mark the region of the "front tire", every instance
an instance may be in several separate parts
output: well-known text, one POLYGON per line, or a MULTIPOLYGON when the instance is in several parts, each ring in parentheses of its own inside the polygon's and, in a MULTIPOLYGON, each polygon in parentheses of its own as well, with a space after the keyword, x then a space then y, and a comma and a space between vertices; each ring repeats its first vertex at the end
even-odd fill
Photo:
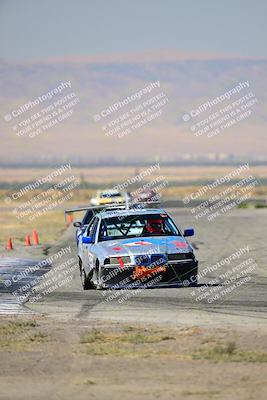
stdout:
POLYGON ((86 276, 85 272, 82 268, 81 276, 82 284, 84 290, 88 290, 93 289, 95 288, 90 278, 86 276))
POLYGON ((100 277, 100 269, 99 262, 97 259, 96 264, 95 270, 96 278, 96 288, 97 290, 101 290, 102 288, 100 277))
POLYGON ((87 276, 82 265, 82 263, 80 259, 79 262, 80 270, 80 274, 83 290, 87 290, 94 289, 95 287, 91 280, 91 277, 87 276))
POLYGON ((190 277, 190 283, 191 281, 190 286, 191 287, 197 287, 198 285, 198 275, 197 274, 190 277))

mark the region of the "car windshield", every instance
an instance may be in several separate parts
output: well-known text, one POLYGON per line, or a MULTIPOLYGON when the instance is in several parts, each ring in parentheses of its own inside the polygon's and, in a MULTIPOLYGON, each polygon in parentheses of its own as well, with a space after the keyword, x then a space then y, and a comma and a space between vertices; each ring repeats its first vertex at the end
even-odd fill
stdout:
POLYGON ((110 198, 119 197, 120 195, 120 193, 116 192, 114 193, 102 193, 100 194, 100 198, 110 198))
POLYGON ((133 237, 152 236, 171 236, 182 235, 167 214, 143 214, 141 215, 125 216, 121 216, 106 218, 102 220, 100 228, 99 237, 99 241, 129 238, 133 237))

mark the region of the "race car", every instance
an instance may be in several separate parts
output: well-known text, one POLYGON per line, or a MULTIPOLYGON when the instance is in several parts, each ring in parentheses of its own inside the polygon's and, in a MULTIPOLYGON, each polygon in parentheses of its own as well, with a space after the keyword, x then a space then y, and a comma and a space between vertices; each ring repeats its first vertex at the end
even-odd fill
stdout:
POLYGON ((158 201, 160 200, 160 196, 155 190, 151 189, 147 189, 139 190, 139 189, 129 194, 129 202, 133 203, 148 202, 153 202, 158 201))
POLYGON ((108 189, 104 191, 97 191, 96 196, 92 198, 90 202, 94 206, 106 205, 113 204, 125 203, 125 194, 122 192, 117 191, 113 189, 108 189))
MULTIPOLYGON (((69 210, 65 210, 65 216, 70 213, 85 211, 86 211, 81 221, 74 221, 73 226, 78 229, 76 229, 76 243, 78 247, 79 237, 79 236, 83 234, 88 227, 88 226, 95 215, 100 212, 106 209, 108 207, 106 206, 99 206, 97 207, 82 207, 69 210)), ((120 209, 122 207, 120 204, 114 205, 116 204, 112 205, 112 210, 120 209)))
POLYGON ((119 209, 106 208, 95 214, 89 224, 78 239, 78 253, 80 272, 83 289, 87 290, 93 288, 102 289, 109 288, 113 289, 170 285, 175 285, 179 284, 185 286, 197 284, 198 262, 195 257, 192 247, 185 237, 194 236, 194 228, 185 229, 183 234, 165 210, 146 208, 140 209, 123 207, 119 209))
MULTIPOLYGON (((93 208, 86 208, 88 207, 85 208, 75 209, 75 211, 85 211, 86 209, 86 212, 83 218, 82 217, 82 221, 75 221, 73 224, 73 226, 77 228, 76 231, 76 243, 78 247, 79 237, 79 236, 83 234, 87 228, 89 224, 97 212, 101 211, 101 208, 98 209, 97 207, 93 208)), ((68 213, 68 210, 65 212, 68 213)))

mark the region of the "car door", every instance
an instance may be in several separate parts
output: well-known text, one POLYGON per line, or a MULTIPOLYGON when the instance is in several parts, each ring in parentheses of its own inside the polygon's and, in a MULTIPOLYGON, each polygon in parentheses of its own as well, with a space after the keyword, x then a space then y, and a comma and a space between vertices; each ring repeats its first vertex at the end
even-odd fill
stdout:
POLYGON ((92 239, 92 244, 88 252, 88 259, 89 269, 90 271, 95 267, 97 255, 96 256, 95 250, 96 236, 98 231, 99 223, 99 218, 96 217, 96 218, 93 224, 92 228, 90 232, 90 236, 92 239))
POLYGON ((95 217, 89 225, 87 230, 84 232, 83 236, 87 236, 92 238, 92 243, 82 243, 83 258, 83 262, 84 268, 87 274, 90 272, 94 265, 94 256, 92 252, 92 247, 94 246, 95 238, 95 234, 98 226, 99 220, 99 218, 95 217))

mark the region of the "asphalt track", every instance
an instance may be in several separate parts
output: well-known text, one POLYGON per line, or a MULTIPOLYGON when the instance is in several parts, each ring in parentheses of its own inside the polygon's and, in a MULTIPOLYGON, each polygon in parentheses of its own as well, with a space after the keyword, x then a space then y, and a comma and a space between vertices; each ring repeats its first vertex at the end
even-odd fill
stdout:
MULTIPOLYGON (((142 322, 175 325, 192 325, 212 327, 235 327, 247 329, 267 328, 267 299, 266 295, 267 281, 266 259, 267 213, 265 209, 236 209, 210 222, 202 218, 196 221, 189 209, 168 209, 179 227, 184 228, 194 226, 196 234, 192 241, 199 263, 199 271, 202 272, 207 266, 211 266, 242 248, 249 247, 249 252, 199 279, 199 287, 152 288, 136 292, 130 290, 126 292, 118 291, 99 291, 95 290, 83 291, 81 287, 78 267, 71 273, 70 282, 46 295, 41 300, 31 303, 27 302, 21 306, 10 292, 15 289, 1 285, 0 313, 4 314, 29 313, 43 313, 53 318, 66 320, 78 318, 92 321, 96 320, 124 322, 142 322), (236 271, 244 271, 238 278, 246 281, 238 287, 234 287, 230 292, 221 292, 227 287, 226 278, 222 279, 217 277, 228 272, 235 281, 236 273, 231 273, 232 269, 249 258, 254 259, 254 268, 248 273, 245 267, 236 271), (198 296, 209 291, 209 295, 205 298, 197 300, 198 296), (213 297, 215 293, 219 293, 219 298, 213 301, 206 301, 213 297), (118 301, 124 296, 128 296, 123 302, 118 301)), ((3 280, 12 279, 12 274, 16 274, 34 261, 24 259, 0 258, 0 276, 3 280)), ((63 247, 71 246, 71 257, 77 257, 76 246, 74 240, 74 228, 70 227, 52 250, 54 254, 63 247)), ((44 268, 37 272, 27 276, 23 282, 25 284, 34 278, 36 274, 41 275, 48 271, 44 268)), ((47 269, 57 267, 56 262, 47 269)), ((68 259, 70 255, 62 257, 68 259)))

